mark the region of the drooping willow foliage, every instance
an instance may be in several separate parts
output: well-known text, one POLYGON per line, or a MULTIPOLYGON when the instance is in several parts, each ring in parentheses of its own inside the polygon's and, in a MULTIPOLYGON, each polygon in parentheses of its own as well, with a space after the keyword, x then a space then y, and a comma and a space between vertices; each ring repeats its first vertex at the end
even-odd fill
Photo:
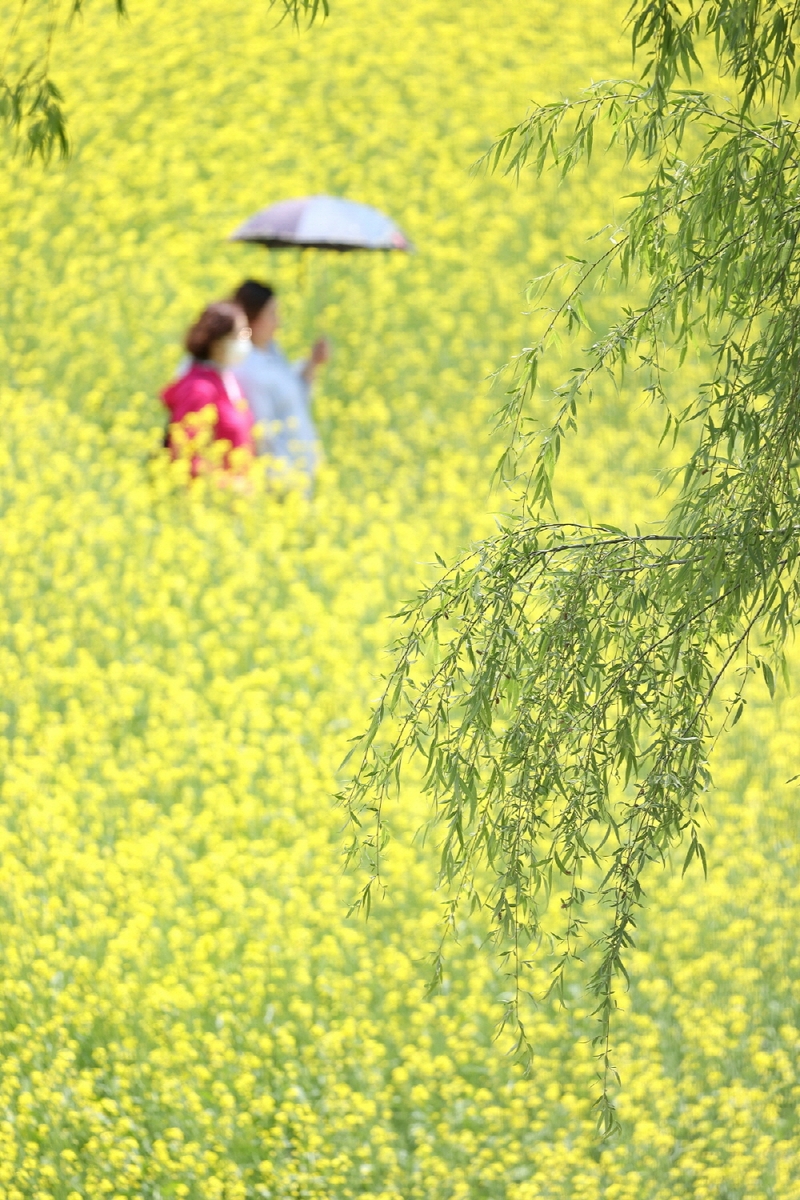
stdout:
MULTIPOLYGON (((64 98, 51 73, 51 58, 54 41, 57 35, 83 14, 84 0, 19 0, 8 12, 5 26, 0 33, 0 125, 11 139, 13 148, 22 149, 28 158, 48 162, 56 151, 62 157, 68 157, 69 145, 64 98)), ((115 10, 120 17, 126 13, 125 0, 112 0, 115 10)))
POLYGON ((460 908, 489 910, 502 953, 510 957, 517 988, 507 1013, 527 1050, 520 996, 530 961, 554 953, 554 987, 575 957, 588 956, 598 1027, 600 1126, 613 1129, 611 1030, 616 994, 624 985, 646 870, 679 842, 706 867, 700 832, 711 743, 741 715, 749 679, 758 670, 772 691, 785 640, 797 621, 800 430, 800 168, 796 96, 800 86, 796 52, 798 6, 754 0, 636 1, 628 15, 639 78, 599 83, 572 100, 538 107, 500 138, 489 157, 494 169, 542 171, 550 163, 569 173, 605 136, 648 165, 648 181, 609 250, 581 267, 574 289, 552 310, 539 342, 522 354, 520 376, 501 415, 510 435, 502 472, 522 485, 517 514, 405 608, 407 629, 368 732, 355 750, 358 765, 345 799, 355 828, 351 856, 366 860, 369 876, 359 903, 370 905, 387 836, 383 805, 410 754, 420 754, 443 834, 442 879, 449 886, 448 925, 460 908), (666 413, 667 434, 692 438, 675 505, 656 534, 554 523, 551 488, 560 445, 571 434, 601 370, 622 377, 632 363, 666 413), (646 281, 644 302, 623 312, 556 393, 556 416, 547 427, 533 427, 529 413, 540 361, 559 330, 583 325, 582 299, 598 274, 616 270, 624 280, 646 281), (703 347, 710 364, 707 381, 683 408, 672 408, 663 363, 679 361, 693 342, 703 347), (725 100, 691 84, 702 61, 720 74, 725 100), (552 893, 558 892, 560 923, 547 910, 552 893))

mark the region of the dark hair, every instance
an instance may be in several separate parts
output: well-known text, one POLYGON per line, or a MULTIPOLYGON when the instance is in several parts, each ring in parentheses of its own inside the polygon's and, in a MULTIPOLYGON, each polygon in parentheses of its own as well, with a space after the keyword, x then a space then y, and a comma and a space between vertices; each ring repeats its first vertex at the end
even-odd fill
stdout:
POLYGON ((244 311, 249 323, 253 323, 266 305, 275 295, 274 288, 252 279, 247 279, 239 287, 234 294, 233 301, 244 311))
POLYGON ((189 354, 196 360, 205 360, 209 357, 212 343, 231 334, 242 321, 243 315, 241 308, 232 302, 224 301, 209 305, 191 327, 186 335, 185 346, 189 354))

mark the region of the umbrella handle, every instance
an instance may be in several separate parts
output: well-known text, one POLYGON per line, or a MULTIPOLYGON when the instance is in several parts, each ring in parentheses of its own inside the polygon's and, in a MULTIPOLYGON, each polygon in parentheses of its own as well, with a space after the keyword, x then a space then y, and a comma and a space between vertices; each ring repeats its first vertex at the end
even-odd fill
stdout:
POLYGON ((298 265, 298 289, 303 302, 304 315, 309 334, 313 338, 317 335, 316 324, 318 316, 318 303, 320 296, 319 281, 316 271, 315 253, 312 247, 301 249, 298 265))

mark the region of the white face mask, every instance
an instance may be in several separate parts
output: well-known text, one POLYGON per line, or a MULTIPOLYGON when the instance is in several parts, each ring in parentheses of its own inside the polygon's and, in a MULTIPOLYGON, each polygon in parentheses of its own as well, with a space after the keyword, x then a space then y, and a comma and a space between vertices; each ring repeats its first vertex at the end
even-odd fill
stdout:
POLYGON ((253 346, 250 338, 233 337, 226 340, 225 349, 225 365, 229 367, 234 367, 241 364, 248 355, 253 346))

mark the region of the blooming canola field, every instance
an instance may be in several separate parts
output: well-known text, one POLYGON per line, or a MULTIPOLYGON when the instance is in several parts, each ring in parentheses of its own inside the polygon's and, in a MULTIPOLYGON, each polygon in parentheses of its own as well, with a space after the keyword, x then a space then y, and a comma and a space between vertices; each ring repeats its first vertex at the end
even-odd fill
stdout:
MULTIPOLYGON (((45 169, 8 156, 0 200, 0 347, 3 435, 0 439, 0 1200, 546 1200, 789 1200, 800 1195, 800 952, 796 796, 798 704, 758 699, 714 758, 715 790, 708 795, 708 874, 655 871, 616 1025, 621 1134, 601 1143, 594 1128, 593 1018, 577 984, 564 1009, 544 1002, 528 1018, 537 1057, 527 1075, 495 1030, 509 984, 477 918, 450 945, 442 988, 427 994, 441 912, 435 837, 413 837, 428 815, 411 774, 394 815, 384 898, 366 919, 347 914, 361 877, 343 870, 344 818, 334 799, 349 741, 365 728, 397 626, 389 617, 447 560, 491 529, 506 500, 488 486, 501 444, 490 423, 510 375, 488 379, 535 336, 524 287, 621 212, 637 177, 610 154, 573 182, 510 180, 470 167, 527 106, 630 68, 613 5, 413 0, 401 7, 333 0, 329 21, 302 32, 245 0, 132 0, 122 23, 97 2, 54 46, 53 70, 71 112, 72 159, 45 169), (281 293, 286 351, 295 356, 321 331, 335 350, 315 400, 327 459, 313 498, 192 492, 176 486, 159 455, 165 417, 156 396, 177 365, 183 329, 206 301, 228 294, 247 274, 271 280, 281 293), (312 192, 342 193, 386 209, 416 245, 415 255, 299 257, 226 242, 229 231, 269 201, 312 192)), ((599 394, 560 467, 560 515, 624 523, 658 516, 658 416, 636 395, 599 394)))

